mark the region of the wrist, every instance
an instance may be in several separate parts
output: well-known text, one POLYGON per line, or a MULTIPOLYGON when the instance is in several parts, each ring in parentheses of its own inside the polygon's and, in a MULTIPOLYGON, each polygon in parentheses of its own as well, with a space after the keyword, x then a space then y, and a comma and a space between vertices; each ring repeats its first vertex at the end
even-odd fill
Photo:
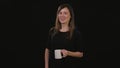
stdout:
POLYGON ((70 56, 71 52, 69 50, 68 52, 68 56, 70 56))

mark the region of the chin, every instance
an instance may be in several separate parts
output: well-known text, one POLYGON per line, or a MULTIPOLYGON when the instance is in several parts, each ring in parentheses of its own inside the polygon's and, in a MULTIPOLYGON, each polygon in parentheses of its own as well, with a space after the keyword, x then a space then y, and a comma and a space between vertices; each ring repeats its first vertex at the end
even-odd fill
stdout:
POLYGON ((65 22, 60 22, 61 24, 65 24, 65 22))
POLYGON ((60 21, 61 24, 65 24, 65 21, 60 21))

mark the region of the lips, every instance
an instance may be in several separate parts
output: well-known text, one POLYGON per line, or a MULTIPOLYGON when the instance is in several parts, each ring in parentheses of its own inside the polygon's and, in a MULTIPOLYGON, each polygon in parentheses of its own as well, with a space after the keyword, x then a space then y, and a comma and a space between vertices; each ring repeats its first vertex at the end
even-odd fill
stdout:
POLYGON ((60 18, 61 21, 64 21, 66 19, 64 18, 60 18))
POLYGON ((64 17, 60 17, 60 21, 63 21, 67 18, 64 17))

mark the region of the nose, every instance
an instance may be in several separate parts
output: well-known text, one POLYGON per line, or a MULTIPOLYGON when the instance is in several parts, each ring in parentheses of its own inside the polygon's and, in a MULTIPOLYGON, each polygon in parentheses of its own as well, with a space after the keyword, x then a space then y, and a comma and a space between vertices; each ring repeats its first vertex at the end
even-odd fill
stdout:
POLYGON ((61 12, 60 17, 65 17, 65 15, 66 14, 62 13, 61 12))

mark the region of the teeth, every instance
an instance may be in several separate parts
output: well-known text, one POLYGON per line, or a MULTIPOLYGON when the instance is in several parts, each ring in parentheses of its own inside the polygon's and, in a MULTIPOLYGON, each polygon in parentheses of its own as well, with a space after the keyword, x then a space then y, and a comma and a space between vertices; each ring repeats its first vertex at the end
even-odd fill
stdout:
POLYGON ((65 20, 65 18, 61 18, 61 20, 65 20))
POLYGON ((66 19, 61 19, 63 21, 66 19))

